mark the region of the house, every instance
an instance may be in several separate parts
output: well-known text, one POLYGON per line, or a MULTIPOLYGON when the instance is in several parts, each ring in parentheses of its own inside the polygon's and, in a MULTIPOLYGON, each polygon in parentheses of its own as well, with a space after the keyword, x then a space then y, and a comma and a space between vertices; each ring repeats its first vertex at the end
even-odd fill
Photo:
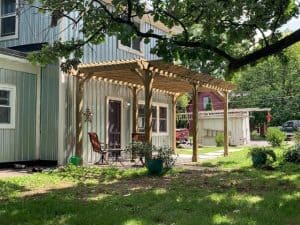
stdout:
MULTIPOLYGON (((140 40, 133 40, 129 43, 122 43, 113 36, 107 36, 105 43, 98 45, 86 46, 79 70, 72 74, 65 74, 60 69, 61 60, 54 64, 45 67, 33 66, 26 60, 26 53, 39 50, 44 43, 52 43, 56 40, 70 40, 78 35, 79 29, 69 26, 67 19, 61 19, 58 26, 54 27, 50 26, 51 19, 49 15, 38 13, 37 9, 26 5, 20 5, 18 0, 4 1, 0 0, 3 11, 1 18, 0 41, 1 53, 0 78, 0 163, 22 162, 40 160, 64 164, 68 162, 69 157, 76 154, 82 157, 84 163, 95 163, 99 156, 91 150, 87 134, 90 130, 98 133, 101 142, 112 148, 123 148, 131 142, 132 134, 138 132, 144 132, 146 139, 156 145, 164 145, 175 146, 176 112, 176 99, 180 93, 206 88, 226 92, 230 91, 233 87, 230 83, 216 79, 212 79, 207 75, 193 72, 183 67, 164 63, 155 55, 150 53, 150 48, 156 44, 152 38, 149 44, 145 44, 140 40), (191 77, 185 77, 188 72, 191 77)), ((140 29, 145 31, 151 29, 158 33, 165 33, 169 31, 166 27, 152 21, 147 17, 139 21, 140 29)))

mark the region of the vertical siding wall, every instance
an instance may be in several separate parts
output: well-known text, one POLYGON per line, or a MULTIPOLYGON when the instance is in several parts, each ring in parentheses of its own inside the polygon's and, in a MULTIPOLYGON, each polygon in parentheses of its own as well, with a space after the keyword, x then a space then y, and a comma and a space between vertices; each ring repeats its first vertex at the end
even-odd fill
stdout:
POLYGON ((58 84, 59 69, 58 65, 50 65, 42 69, 41 80, 41 116, 40 121, 41 125, 40 144, 40 160, 57 160, 58 154, 58 94, 59 96, 58 89, 58 84))
POLYGON ((15 129, 0 129, 0 163, 3 162, 26 161, 35 159, 36 143, 36 80, 37 82, 36 75, 4 69, 0 69, 0 83, 15 85, 16 87, 16 97, 15 120, 15 129))
POLYGON ((40 13, 38 13, 37 9, 30 6, 26 4, 20 8, 19 25, 18 38, 4 41, 0 41, 0 47, 11 47, 15 46, 31 44, 36 43, 43 43, 47 42, 52 43, 53 41, 58 39, 59 33, 59 27, 51 28, 50 23, 51 19, 49 15, 40 13))
MULTIPOLYGON (((123 102, 122 109, 122 133, 121 140, 123 148, 131 142, 132 124, 132 91, 127 87, 111 84, 107 82, 91 80, 85 83, 84 90, 84 102, 83 107, 84 111, 88 106, 94 115, 92 123, 83 122, 83 151, 84 149, 83 159, 85 163, 95 163, 99 158, 99 154, 93 152, 87 135, 88 131, 93 131, 97 133, 101 142, 106 142, 107 138, 106 120, 107 112, 107 97, 120 98, 123 102), (126 106, 126 103, 130 103, 130 106, 126 106)), ((76 82, 74 78, 70 77, 66 78, 67 82, 66 89, 66 100, 65 141, 66 139, 65 148, 65 156, 67 160, 75 151, 75 132, 76 134, 75 125, 75 109, 76 91, 75 93, 76 82)), ((171 121, 171 97, 164 94, 155 92, 153 98, 153 102, 158 103, 163 103, 168 104, 168 127, 169 135, 153 136, 153 144, 158 145, 170 145, 170 135, 171 129, 170 125, 171 121)), ((144 101, 144 95, 142 90, 138 96, 138 100, 144 101)))

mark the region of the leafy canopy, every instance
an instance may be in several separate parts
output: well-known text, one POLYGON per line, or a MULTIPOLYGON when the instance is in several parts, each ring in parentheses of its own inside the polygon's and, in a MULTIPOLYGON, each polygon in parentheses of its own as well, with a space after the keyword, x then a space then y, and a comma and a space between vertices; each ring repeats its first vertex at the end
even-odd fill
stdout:
MULTIPOLYGON (((75 65, 82 56, 83 46, 87 44, 99 44, 105 41, 106 35, 114 35, 125 42, 136 36, 143 38, 147 44, 151 38, 157 39, 157 44, 151 51, 169 61, 176 60, 196 68, 200 68, 206 72, 226 73, 227 75, 245 65, 255 62, 260 59, 278 52, 292 44, 300 40, 300 29, 283 38, 279 28, 294 16, 299 15, 299 10, 294 0, 209 0, 205 1, 185 0, 153 0, 149 1, 133 0, 114 0, 110 1, 102 0, 37 0, 41 3, 37 7, 42 12, 46 12, 52 15, 51 26, 56 26, 61 18, 66 18, 70 24, 79 27, 80 38, 55 43, 51 46, 44 47, 43 51, 32 56, 30 60, 46 63, 60 57, 73 58, 69 66, 75 65), (152 18, 155 22, 159 22, 172 31, 164 34, 157 34, 151 29, 140 31, 135 21, 143 18, 152 18)), ((30 4, 34 4, 35 0, 28 0, 30 4)))
MULTIPOLYGON (((282 125, 282 123, 288 120, 300 119, 300 71, 300 42, 287 49, 283 54, 269 58, 253 67, 250 67, 240 72, 236 81, 238 88, 236 92, 236 97, 231 98, 230 101, 231 107, 238 108, 260 107, 262 108, 267 107, 272 109, 271 113, 272 115, 271 125, 277 126, 282 125)), ((261 120, 266 121, 266 116, 264 113, 261 120)))

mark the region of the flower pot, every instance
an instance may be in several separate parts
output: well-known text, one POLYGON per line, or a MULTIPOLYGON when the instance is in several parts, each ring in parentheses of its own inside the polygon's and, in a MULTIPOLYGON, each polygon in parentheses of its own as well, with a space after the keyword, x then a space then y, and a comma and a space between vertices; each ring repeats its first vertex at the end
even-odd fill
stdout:
POLYGON ((163 161, 159 159, 149 159, 151 160, 147 160, 147 168, 150 174, 161 174, 163 170, 163 161))
POLYGON ((69 163, 76 166, 80 165, 81 158, 76 156, 72 156, 71 158, 70 156, 69 163))
POLYGON ((252 162, 254 167, 258 167, 262 165, 266 164, 267 158, 265 155, 252 155, 252 162))

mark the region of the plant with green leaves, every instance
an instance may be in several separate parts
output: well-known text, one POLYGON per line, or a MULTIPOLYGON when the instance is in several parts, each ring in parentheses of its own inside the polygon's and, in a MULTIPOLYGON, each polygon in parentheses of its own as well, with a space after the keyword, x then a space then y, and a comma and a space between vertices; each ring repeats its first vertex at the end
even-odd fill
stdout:
POLYGON ((134 142, 130 144, 125 148, 125 152, 127 152, 131 154, 132 155, 136 155, 141 158, 145 158, 145 162, 147 165, 147 161, 152 160, 161 160, 164 164, 166 168, 170 168, 175 165, 175 161, 176 159, 172 156, 174 155, 174 151, 171 147, 165 146, 156 147, 155 145, 149 143, 143 142, 134 142))
POLYGON ((224 133, 220 132, 218 132, 215 137, 215 141, 218 148, 219 147, 224 146, 224 133))
POLYGON ((293 139, 295 143, 295 145, 299 145, 300 147, 300 131, 296 131, 298 132, 295 132, 293 139))
POLYGON ((278 128, 271 127, 267 129, 266 139, 272 146, 273 147, 277 147, 281 146, 284 141, 286 138, 286 136, 284 132, 283 132, 278 128))
MULTIPOLYGON (((280 126, 285 122, 289 120, 300 120, 300 69, 300 43, 297 43, 287 49, 281 54, 267 58, 259 63, 252 67, 248 67, 236 74, 234 78, 237 85, 237 90, 233 91, 235 95, 230 97, 230 108, 256 108, 271 108, 271 112, 272 117, 269 126, 280 126)), ((266 122, 267 112, 252 112, 250 120, 251 124, 256 125, 262 124, 266 122)))
POLYGON ((296 145, 295 145, 287 149, 287 150, 284 154, 284 161, 287 162, 297 163, 300 164, 300 145, 298 144, 296 145))
POLYGON ((125 1, 121 0, 108 1, 94 0, 26 0, 41 12, 51 14, 51 26, 56 27, 63 18, 68 27, 76 27, 79 33, 68 40, 64 41, 59 40, 49 45, 45 45, 42 51, 31 55, 29 59, 42 63, 47 63, 55 61, 61 56, 68 60, 62 67, 66 70, 75 67, 82 57, 84 46, 92 44, 100 44, 105 41, 107 35, 115 36, 124 43, 128 43, 132 38, 141 38, 147 45, 151 39, 156 40, 156 45, 150 50, 167 61, 176 61, 189 66, 194 69, 217 74, 223 73, 229 79, 233 72, 246 65, 252 64, 263 58, 279 52, 300 40, 300 29, 284 36, 281 27, 293 17, 299 15, 299 9, 295 0, 263 0, 259 2, 239 0, 233 1, 225 1, 213 0, 207 1, 167 0, 163 1, 159 0, 146 1, 134 0, 125 1), (151 21, 161 24, 171 31, 166 33, 156 32, 153 26, 140 30, 136 21, 149 17, 151 21))
POLYGON ((277 158, 275 152, 271 149, 263 147, 253 147, 255 148, 251 148, 248 154, 249 157, 250 155, 254 167, 264 167, 271 164, 276 161, 277 158))

